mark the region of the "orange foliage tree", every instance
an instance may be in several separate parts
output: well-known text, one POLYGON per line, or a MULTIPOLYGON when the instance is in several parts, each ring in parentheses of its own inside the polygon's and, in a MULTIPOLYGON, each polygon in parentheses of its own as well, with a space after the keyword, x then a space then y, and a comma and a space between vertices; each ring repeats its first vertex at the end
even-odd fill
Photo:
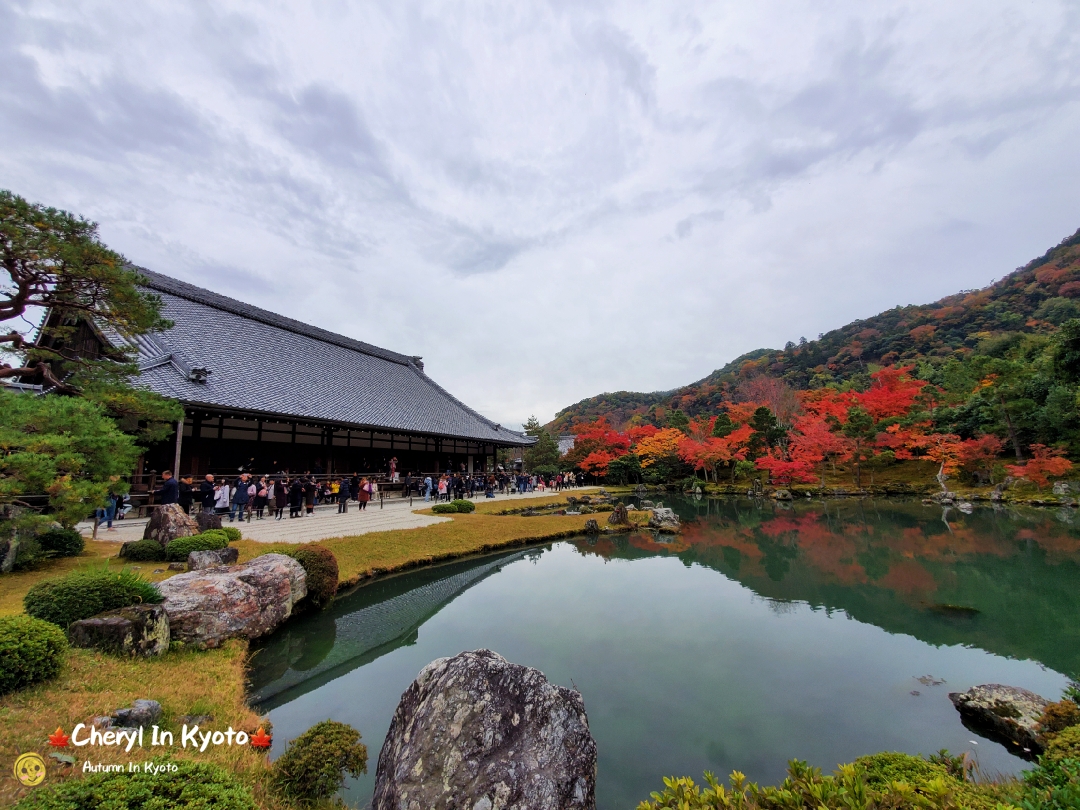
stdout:
POLYGON ((1029 480, 1037 485, 1040 490, 1048 484, 1050 476, 1058 477, 1072 470, 1073 463, 1063 456, 1064 450, 1057 448, 1050 448, 1041 444, 1032 444, 1030 447, 1032 458, 1023 464, 1007 466, 1007 472, 1012 476, 1029 480))
POLYGON ((687 436, 681 431, 674 428, 666 428, 658 430, 654 433, 639 440, 634 447, 635 452, 641 459, 641 466, 645 468, 665 458, 678 455, 679 445, 687 436))

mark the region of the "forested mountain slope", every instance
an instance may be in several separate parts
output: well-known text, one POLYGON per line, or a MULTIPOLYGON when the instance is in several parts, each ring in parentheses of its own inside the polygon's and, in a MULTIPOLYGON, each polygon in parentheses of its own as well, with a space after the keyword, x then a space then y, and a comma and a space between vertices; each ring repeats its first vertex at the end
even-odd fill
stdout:
POLYGON ((930 304, 898 307, 829 332, 812 341, 789 342, 783 350, 759 349, 741 356, 699 381, 673 391, 648 393, 616 392, 588 398, 559 412, 548 428, 554 432, 565 432, 575 425, 604 417, 617 429, 632 420, 661 424, 666 412, 677 407, 690 416, 714 411, 721 402, 739 398, 738 388, 755 377, 780 378, 795 390, 837 385, 863 390, 869 383, 869 373, 878 367, 893 364, 941 363, 950 358, 964 359, 977 351, 993 351, 995 342, 1008 342, 1011 336, 1024 333, 1053 333, 1064 320, 1080 317, 1080 229, 1053 249, 984 289, 962 291, 930 304))

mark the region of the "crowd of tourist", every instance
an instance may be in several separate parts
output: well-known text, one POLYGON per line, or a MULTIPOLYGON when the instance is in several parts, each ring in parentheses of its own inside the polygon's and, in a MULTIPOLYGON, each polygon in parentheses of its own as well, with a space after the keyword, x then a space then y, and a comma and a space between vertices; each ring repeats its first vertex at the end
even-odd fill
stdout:
MULTIPOLYGON (((176 479, 169 470, 162 473, 162 485, 154 492, 156 504, 178 503, 189 514, 197 504, 201 510, 228 516, 229 522, 284 518, 285 509, 289 509, 289 519, 314 514, 315 507, 321 503, 337 503, 339 514, 348 513, 350 503, 355 503, 359 511, 365 510, 369 502, 380 497, 379 484, 374 476, 363 476, 356 473, 339 477, 317 477, 309 472, 302 475, 254 475, 244 471, 234 479, 219 480, 210 473, 196 487, 191 476, 176 479)), ((493 498, 497 494, 555 491, 580 486, 579 475, 572 472, 545 475, 517 473, 500 469, 493 473, 468 473, 464 471, 419 476, 408 472, 402 477, 391 464, 391 483, 402 483, 400 497, 422 496, 425 502, 438 502, 483 496, 493 498)), ((107 507, 98 511, 98 525, 107 521, 110 531, 114 517, 120 517, 124 505, 118 495, 107 507)))

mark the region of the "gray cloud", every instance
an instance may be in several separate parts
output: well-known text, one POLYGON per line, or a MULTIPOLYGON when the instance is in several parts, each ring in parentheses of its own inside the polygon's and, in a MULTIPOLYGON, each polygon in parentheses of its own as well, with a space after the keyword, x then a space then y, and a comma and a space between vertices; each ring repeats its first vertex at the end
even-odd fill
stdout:
POLYGON ((122 7, 99 0, 58 6, 39 0, 15 0, 0 7, 0 186, 99 220, 105 239, 141 264, 390 348, 425 355, 429 370, 459 396, 504 424, 541 415, 605 389, 664 390, 703 376, 742 351, 817 333, 881 309, 980 285, 1035 256, 1080 225, 1080 188, 1066 180, 1080 173, 1080 8, 1064 0, 968 0, 914 8, 900 2, 865 4, 682 2, 675 6, 649 3, 300 3, 271 7, 171 0, 122 7))

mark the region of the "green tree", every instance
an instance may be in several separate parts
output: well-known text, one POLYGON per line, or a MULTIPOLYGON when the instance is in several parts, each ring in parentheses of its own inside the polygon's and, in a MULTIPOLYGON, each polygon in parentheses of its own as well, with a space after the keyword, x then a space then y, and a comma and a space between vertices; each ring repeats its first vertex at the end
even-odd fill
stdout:
POLYGON ((605 478, 606 482, 612 485, 624 485, 642 482, 642 470, 639 457, 635 454, 630 453, 612 460, 608 465, 605 478))
POLYGON ((145 279, 119 254, 105 246, 99 238, 96 224, 64 211, 29 202, 7 190, 0 190, 0 260, 8 280, 0 289, 0 321, 28 324, 27 316, 44 309, 45 317, 41 330, 12 329, 0 337, 0 345, 19 358, 19 364, 0 363, 0 377, 41 383, 53 392, 81 396, 99 403, 112 415, 135 425, 145 440, 164 438, 183 413, 174 402, 130 386, 129 379, 139 373, 132 338, 172 326, 162 315, 160 299, 138 286, 145 279), (81 352, 77 335, 88 327, 96 333, 113 335, 113 346, 102 357, 81 352))
POLYGON ((685 433, 688 429, 690 421, 687 415, 680 409, 676 408, 669 413, 667 419, 667 427, 677 429, 685 433))
POLYGON ((523 452, 523 459, 526 471, 535 471, 541 468, 541 472, 558 465, 560 456, 558 444, 551 435, 538 421, 535 416, 530 416, 528 420, 523 427, 526 434, 537 438, 537 442, 523 452))
POLYGON ((861 489, 861 477, 862 465, 873 457, 873 443, 876 437, 877 429, 872 415, 860 406, 853 406, 848 409, 847 420, 840 430, 852 443, 852 457, 855 462, 855 486, 861 489))
POLYGON ((1054 371, 1057 377, 1067 383, 1075 383, 1080 382, 1080 319, 1071 319, 1062 324, 1058 332, 1054 337, 1053 360, 1054 371))
POLYGON ((119 479, 131 471, 139 452, 133 437, 120 431, 100 405, 81 398, 19 394, 0 390, 0 505, 6 516, 5 526, 9 537, 15 530, 36 528, 35 524, 56 520, 66 527, 71 527, 104 502, 108 492, 124 492, 126 484, 119 479), (44 506, 48 517, 38 515, 44 506))
POLYGON ((747 445, 748 457, 754 459, 763 455, 772 447, 777 445, 786 439, 787 431, 781 426, 770 408, 766 406, 760 406, 754 412, 748 424, 754 431, 747 445))
POLYGON ((714 424, 712 431, 712 437, 722 438, 731 434, 735 429, 735 425, 727 413, 723 412, 718 415, 714 424))

